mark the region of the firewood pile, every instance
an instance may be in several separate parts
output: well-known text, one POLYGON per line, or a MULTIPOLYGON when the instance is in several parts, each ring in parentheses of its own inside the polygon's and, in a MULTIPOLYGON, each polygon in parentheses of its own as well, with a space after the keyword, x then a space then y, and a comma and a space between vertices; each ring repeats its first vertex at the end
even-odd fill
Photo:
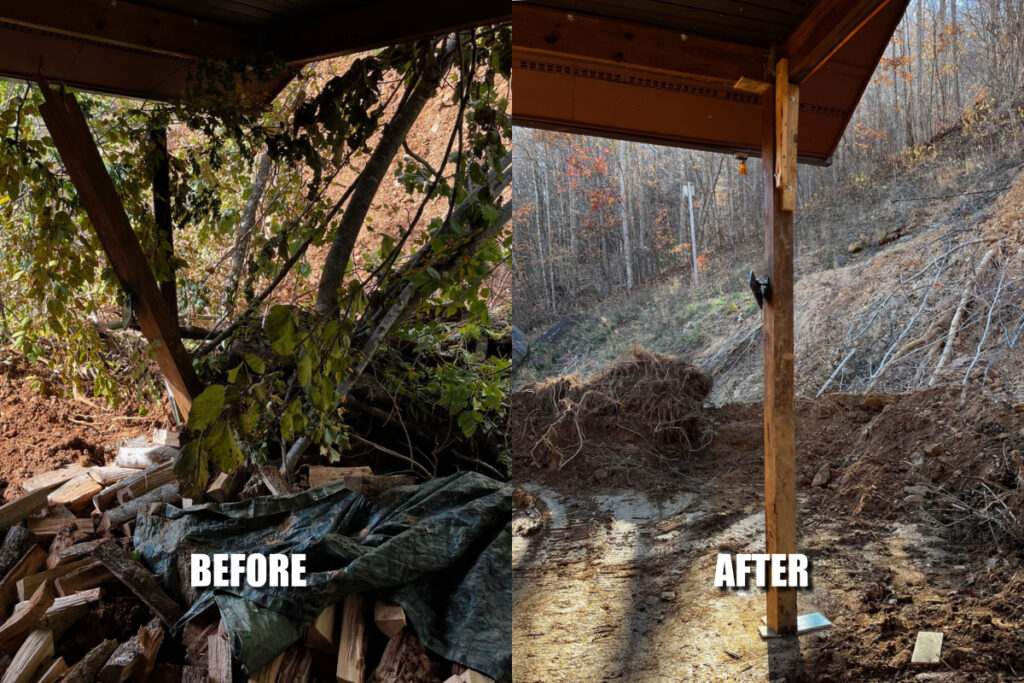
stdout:
MULTIPOLYGON (((213 609, 190 621, 177 634, 174 628, 187 609, 164 591, 156 577, 137 560, 132 539, 137 515, 168 503, 186 508, 198 502, 227 502, 263 495, 286 495, 297 488, 277 468, 268 466, 213 477, 202 501, 183 498, 171 466, 180 445, 177 432, 156 430, 151 440, 137 440, 121 447, 113 465, 87 467, 72 465, 23 481, 24 494, 0 509, 0 683, 195 682, 227 683, 245 680, 219 618, 213 609)), ((304 637, 247 680, 263 683, 305 681, 483 683, 492 679, 430 653, 414 634, 400 605, 352 594, 341 603, 328 607, 307 627, 304 637)), ((343 479, 345 487, 370 495, 411 482, 406 476, 376 476, 369 467, 309 467, 303 484, 310 487, 343 479)))

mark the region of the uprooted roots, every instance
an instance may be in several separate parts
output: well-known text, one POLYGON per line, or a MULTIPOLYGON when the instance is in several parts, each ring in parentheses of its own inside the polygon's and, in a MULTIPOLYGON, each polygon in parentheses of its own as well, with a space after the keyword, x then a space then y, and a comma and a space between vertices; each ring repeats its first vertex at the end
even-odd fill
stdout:
POLYGON ((576 376, 567 376, 528 386, 513 396, 513 417, 535 464, 561 469, 576 457, 592 439, 623 431, 641 438, 653 449, 670 446, 686 455, 704 448, 712 439, 713 429, 703 410, 703 403, 709 394, 713 383, 710 376, 700 368, 673 356, 655 353, 636 345, 631 358, 621 361, 583 382, 576 376))

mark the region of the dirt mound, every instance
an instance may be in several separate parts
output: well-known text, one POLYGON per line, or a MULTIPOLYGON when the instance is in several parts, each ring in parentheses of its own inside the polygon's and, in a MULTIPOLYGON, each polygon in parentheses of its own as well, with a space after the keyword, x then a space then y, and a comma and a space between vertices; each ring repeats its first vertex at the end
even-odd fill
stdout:
POLYGON ((608 462, 593 454, 601 451, 600 444, 638 438, 648 455, 664 460, 666 451, 683 458, 706 447, 714 432, 703 405, 712 388, 712 378, 700 368, 674 356, 654 353, 635 345, 632 355, 584 381, 572 375, 530 385, 515 393, 512 399, 512 425, 513 451, 528 458, 532 465, 561 470, 585 450, 594 472, 600 479, 603 475, 597 471, 632 466, 641 470, 644 464, 631 457, 632 463, 608 462))
MULTIPOLYGON (((902 394, 834 395, 816 402, 817 413, 837 411, 839 421, 862 414, 863 426, 849 433, 843 446, 828 448, 826 457, 802 466, 802 481, 808 484, 827 463, 831 475, 822 487, 812 487, 810 502, 842 509, 856 517, 896 520, 922 509, 942 523, 956 539, 972 546, 1014 547, 1024 542, 1024 414, 1007 403, 982 396, 964 400, 956 387, 939 387, 928 390, 902 394)), ((834 416, 807 419, 804 424, 835 421, 834 416)))
POLYGON ((86 399, 75 399, 64 396, 58 381, 39 366, 29 366, 15 355, 0 360, 0 502, 10 500, 21 494, 20 484, 26 478, 75 462, 85 465, 103 464, 108 456, 108 448, 125 439, 145 434, 165 421, 163 410, 150 405, 150 416, 140 416, 140 405, 133 400, 126 401, 116 411, 108 410, 86 399))

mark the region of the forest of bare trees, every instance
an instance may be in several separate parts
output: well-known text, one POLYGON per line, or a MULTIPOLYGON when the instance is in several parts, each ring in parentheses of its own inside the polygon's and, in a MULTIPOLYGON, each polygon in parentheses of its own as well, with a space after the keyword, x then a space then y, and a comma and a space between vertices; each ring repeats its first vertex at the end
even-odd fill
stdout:
MULTIPOLYGON (((513 134, 517 158, 523 160, 516 191, 522 202, 518 218, 513 268, 518 278, 516 312, 525 327, 577 311, 586 304, 672 273, 694 283, 694 270, 713 269, 734 254, 758 248, 760 241, 760 161, 752 157, 744 163, 727 155, 517 128, 513 134), (690 238, 688 183, 693 185, 694 240, 690 238)), ((840 235, 834 210, 830 221, 820 216, 844 204, 868 176, 899 167, 935 138, 992 116, 1019 123, 1024 113, 1020 93, 1024 78, 1024 0, 913 0, 858 107, 830 167, 799 167, 798 200, 805 211, 798 213, 798 232, 804 241, 823 243, 840 235)), ((1019 124, 994 143, 1003 155, 1018 147, 1019 124)))

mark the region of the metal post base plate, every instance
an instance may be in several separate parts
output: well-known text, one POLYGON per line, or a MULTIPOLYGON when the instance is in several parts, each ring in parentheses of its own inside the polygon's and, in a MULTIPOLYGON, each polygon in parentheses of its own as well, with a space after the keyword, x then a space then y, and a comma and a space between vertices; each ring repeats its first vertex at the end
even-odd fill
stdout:
MULTIPOLYGON (((797 620, 797 630, 796 635, 799 636, 831 627, 832 623, 820 613, 813 613, 799 616, 797 620)), ((766 625, 762 625, 758 627, 758 633, 762 639, 766 639, 779 637, 779 635, 773 631, 766 625)), ((766 617, 762 617, 762 622, 766 622, 766 617)))

